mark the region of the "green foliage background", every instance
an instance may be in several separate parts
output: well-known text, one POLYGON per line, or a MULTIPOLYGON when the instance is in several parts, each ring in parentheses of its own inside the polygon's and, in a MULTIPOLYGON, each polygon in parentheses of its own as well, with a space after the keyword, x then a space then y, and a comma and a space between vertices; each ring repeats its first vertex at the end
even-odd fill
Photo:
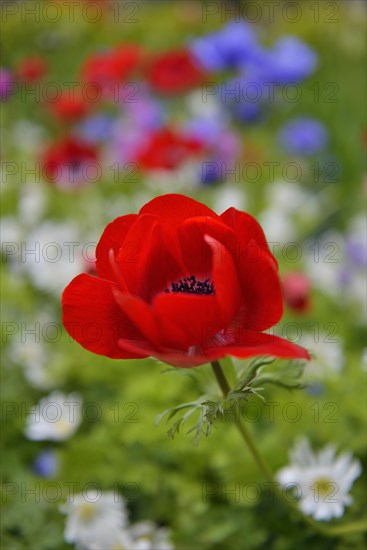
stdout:
MULTIPOLYGON (((152 519, 173 529, 175 543, 179 549, 201 550, 241 549, 245 550, 342 549, 363 547, 362 535, 351 535, 339 540, 322 538, 289 518, 287 510, 264 495, 259 499, 237 498, 231 491, 235 485, 264 481, 233 426, 219 422, 208 439, 202 438, 198 447, 183 432, 172 440, 167 437, 164 422, 154 428, 155 419, 164 409, 199 397, 195 380, 179 373, 160 373, 167 367, 152 360, 136 361, 114 361, 88 353, 64 335, 51 349, 55 362, 49 366, 62 392, 79 391, 86 403, 96 403, 101 416, 96 422, 85 417, 76 435, 66 442, 52 445, 60 460, 60 471, 55 481, 64 489, 60 498, 36 498, 20 489, 15 496, 8 496, 5 484, 2 548, 9 550, 55 550, 69 547, 63 541, 64 516, 59 512, 59 505, 67 495, 67 483, 78 483, 78 489, 93 481, 104 489, 118 488, 126 496, 132 520, 152 519), (205 500, 205 482, 228 488, 227 495, 216 494, 205 500)), ((365 20, 345 2, 331 2, 338 7, 338 23, 322 22, 328 12, 324 2, 319 2, 320 22, 316 23, 309 2, 300 2, 302 19, 292 24, 279 16, 272 25, 264 19, 257 23, 267 44, 287 32, 301 37, 319 53, 320 63, 317 73, 303 85, 303 101, 288 106, 288 111, 275 112, 265 124, 240 130, 245 142, 261 152, 264 159, 285 160, 275 142, 275 132, 281 123, 293 114, 304 113, 318 117, 329 126, 332 137, 332 150, 342 166, 340 182, 328 185, 305 180, 304 185, 316 194, 325 194, 335 207, 332 218, 321 220, 318 227, 304 227, 304 237, 316 237, 322 228, 331 227, 343 231, 351 217, 361 208, 363 166, 362 137, 366 127, 364 105, 365 85, 365 20), (315 102, 312 86, 317 81, 321 86, 333 81, 338 85, 337 103, 315 102)), ((342 373, 329 375, 323 382, 325 390, 317 395, 304 391, 289 392, 279 388, 266 389, 267 400, 279 403, 273 422, 269 421, 268 410, 257 397, 253 398, 262 412, 260 419, 250 425, 259 445, 274 471, 288 463, 287 450, 299 434, 307 435, 316 448, 332 441, 341 449, 349 449, 361 460, 366 471, 364 431, 365 374, 361 362, 364 336, 352 306, 339 303, 315 290, 313 311, 296 321, 306 330, 316 322, 322 326, 336 319, 345 348, 346 363, 342 373), (298 402, 302 412, 299 422, 288 421, 282 413, 289 402, 298 402), (333 421, 328 421, 329 403, 337 406, 333 421), (319 418, 315 417, 316 406, 320 412, 319 418)), ((138 23, 113 23, 109 17, 97 24, 87 24, 79 14, 71 24, 66 15, 53 25, 44 21, 23 23, 18 16, 3 24, 3 65, 12 67, 26 55, 39 52, 41 41, 52 35, 59 41, 59 46, 42 52, 49 61, 50 79, 59 82, 75 80, 82 60, 98 47, 125 41, 138 42, 149 50, 156 51, 182 46, 190 38, 222 27, 220 12, 203 23, 201 2, 138 2, 138 23)), ((142 183, 131 185, 111 178, 73 194, 65 194, 44 182, 44 191, 48 200, 48 217, 55 220, 74 219, 86 230, 92 228, 97 238, 110 220, 101 200, 122 201, 142 189, 142 183)), ((52 489, 49 482, 33 474, 30 465, 41 449, 50 447, 48 443, 27 441, 23 435, 24 419, 19 410, 2 422, 3 442, 6 448, 2 461, 3 482, 29 489, 52 489)), ((59 302, 47 294, 36 290, 28 280, 15 280, 2 262, 3 320, 11 322, 36 321, 45 305, 55 311, 55 321, 60 322, 59 302)), ((60 130, 52 124, 43 110, 15 95, 2 109, 2 129, 7 133, 16 119, 29 119, 47 128, 48 136, 56 136, 60 130)), ((29 386, 19 365, 3 368, 2 392, 4 401, 31 406, 44 394, 29 386)), ((16 215, 21 182, 15 177, 2 193, 3 215, 16 215)), ((365 472, 353 489, 354 503, 346 512, 344 519, 359 518, 365 506, 365 472)), ((247 184, 250 212, 256 216, 264 206, 264 181, 247 184)), ((3 158, 16 162, 24 161, 14 145, 4 137, 3 158)), ((212 204, 212 188, 203 188, 187 193, 208 204, 212 204)), ((173 107, 176 118, 180 116, 180 101, 173 107)), ((282 323, 294 320, 294 315, 287 313, 282 323)))

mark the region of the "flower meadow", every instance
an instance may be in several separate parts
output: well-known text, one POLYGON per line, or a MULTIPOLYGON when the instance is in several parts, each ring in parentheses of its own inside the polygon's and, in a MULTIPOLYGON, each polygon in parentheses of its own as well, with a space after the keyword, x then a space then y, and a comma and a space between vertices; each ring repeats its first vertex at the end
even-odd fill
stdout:
POLYGON ((365 65, 366 5, 358 1, 311 2, 60 0, 3 1, 0 6, 2 45, 0 68, 1 145, 2 423, 2 500, 1 547, 8 550, 118 550, 228 550, 363 549, 366 543, 366 287, 366 152, 365 65))

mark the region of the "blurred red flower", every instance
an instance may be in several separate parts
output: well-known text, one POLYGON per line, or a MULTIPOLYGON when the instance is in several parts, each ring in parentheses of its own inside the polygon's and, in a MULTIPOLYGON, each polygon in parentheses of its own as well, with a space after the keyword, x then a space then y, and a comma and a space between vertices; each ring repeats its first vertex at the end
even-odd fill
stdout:
POLYGON ((57 119, 68 122, 83 118, 89 111, 91 107, 91 104, 87 102, 80 91, 73 90, 69 90, 64 92, 54 101, 48 103, 50 111, 57 119))
POLYGON ((65 289, 62 297, 63 323, 70 335, 85 348, 95 353, 113 358, 143 358, 151 356, 178 367, 194 367, 230 354, 242 358, 258 355, 308 359, 310 354, 306 350, 288 341, 264 332, 278 322, 282 314, 282 297, 276 262, 269 250, 261 227, 251 216, 231 208, 219 216, 203 204, 182 195, 168 194, 154 199, 143 207, 139 213, 119 217, 107 226, 96 248, 96 265, 98 277, 82 274, 76 277, 65 289))
POLYGON ((192 156, 200 154, 203 150, 203 146, 201 142, 196 139, 186 137, 168 128, 161 128, 150 135, 137 152, 133 160, 142 168, 147 170, 154 169, 161 169, 172 170, 176 168, 183 162, 192 156))
POLYGON ((67 189, 72 189, 94 179, 96 172, 96 165, 98 158, 98 152, 96 148, 80 139, 76 139, 68 136, 62 140, 51 145, 45 152, 42 159, 42 173, 44 178, 53 182, 59 187, 67 189))
POLYGON ((185 92, 196 86, 200 85, 204 81, 205 74, 198 66, 189 51, 183 50, 172 51, 164 53, 153 60, 147 70, 146 78, 154 90, 163 94, 175 94, 185 92))
POLYGON ((292 310, 301 313, 303 313, 309 310, 311 305, 311 297, 310 299, 311 288, 310 281, 307 276, 301 273, 294 272, 286 274, 283 278, 283 293, 286 305, 292 310))
POLYGON ((110 87, 112 90, 114 85, 120 83, 131 75, 131 74, 139 65, 142 55, 142 51, 137 45, 131 44, 124 44, 107 51, 94 53, 86 59, 81 71, 82 79, 85 83, 93 83, 99 86, 103 90, 110 87))
POLYGON ((43 57, 39 56, 31 56, 22 59, 17 65, 15 71, 18 78, 21 82, 28 83, 32 83, 40 81, 44 76, 47 72, 48 68, 47 64, 43 57))

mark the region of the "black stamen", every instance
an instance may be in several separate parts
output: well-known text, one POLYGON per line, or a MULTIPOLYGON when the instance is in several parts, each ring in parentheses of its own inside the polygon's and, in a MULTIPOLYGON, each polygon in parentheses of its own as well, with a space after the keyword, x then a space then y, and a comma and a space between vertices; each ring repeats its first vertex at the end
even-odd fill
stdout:
POLYGON ((179 282, 175 282, 171 283, 171 289, 166 289, 165 292, 168 293, 172 292, 177 293, 188 293, 200 295, 214 295, 215 291, 214 284, 208 279, 202 282, 196 280, 196 278, 193 274, 192 276, 179 280, 179 282))

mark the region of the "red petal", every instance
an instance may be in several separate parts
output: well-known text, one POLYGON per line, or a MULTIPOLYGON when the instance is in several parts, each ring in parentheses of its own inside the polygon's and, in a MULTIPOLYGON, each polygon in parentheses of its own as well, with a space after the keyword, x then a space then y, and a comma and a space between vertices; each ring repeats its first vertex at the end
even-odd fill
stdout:
POLYGON ((114 296, 117 303, 125 314, 139 330, 152 345, 159 346, 159 328, 151 307, 139 298, 128 294, 123 294, 117 289, 113 289, 114 296))
POLYGON ((219 307, 215 296, 211 296, 174 293, 158 294, 153 303, 153 310, 156 315, 161 328, 161 341, 163 346, 166 347, 185 350, 194 345, 202 342, 206 340, 224 327, 225 321, 219 307))
POLYGON ((277 262, 270 252, 262 228, 254 218, 248 214, 238 211, 234 208, 230 208, 220 216, 223 222, 233 229, 240 244, 237 257, 237 263, 240 272, 243 291, 245 298, 241 315, 241 319, 244 327, 260 331, 265 330, 277 323, 282 316, 283 308, 283 301, 281 287, 277 271, 277 262))
POLYGON ((243 291, 245 297, 241 315, 243 326, 249 329, 255 330, 259 332, 265 330, 274 325, 279 321, 282 316, 283 310, 283 302, 281 286, 278 274, 275 268, 273 260, 270 258, 268 253, 258 248, 258 257, 252 261, 247 261, 242 257, 240 263, 242 275, 241 280, 243 291))
POLYGON ((141 352, 124 352, 118 344, 118 340, 142 340, 142 335, 120 309, 113 298, 112 288, 119 288, 111 282, 85 274, 81 274, 71 281, 64 291, 62 298, 63 323, 67 331, 78 343, 91 352, 113 358, 142 358, 147 356, 141 352))
POLYGON ((162 222, 168 223, 171 227, 175 227, 180 224, 188 218, 200 216, 208 216, 212 218, 219 219, 219 218, 210 208, 188 197, 178 194, 167 194, 155 198, 141 208, 140 214, 150 214, 158 216, 162 222))
POLYGON ((292 359, 305 359, 309 360, 310 356, 307 350, 289 341, 271 334, 265 333, 260 333, 249 330, 241 331, 237 336, 236 343, 207 347, 204 352, 208 355, 216 354, 222 350, 223 355, 232 355, 236 357, 243 358, 266 355, 276 357, 292 359))
MULTIPOLYGON (((222 259, 224 263, 232 257, 241 287, 241 291, 236 291, 237 300, 242 303, 241 313, 236 320, 245 327, 260 331, 265 330, 278 322, 282 314, 282 293, 274 259, 268 250, 262 229, 252 217, 244 215, 249 229, 246 233, 240 230, 240 240, 234 230, 223 223, 212 219, 199 217, 186 220, 178 229, 178 234, 182 251, 183 260, 189 271, 198 275, 207 277, 210 272, 212 260, 212 250, 221 249, 222 259), (244 240, 253 234, 257 239, 244 240), (212 248, 208 245, 212 241, 212 248), (209 234, 209 238, 204 237, 209 234)), ((233 274, 229 279, 236 280, 233 274)))
POLYGON ((199 366, 221 358, 225 356, 230 355, 241 358, 246 358, 256 356, 268 356, 292 359, 310 359, 309 353, 303 348, 284 339, 264 333, 255 333, 247 332, 246 337, 248 341, 241 343, 213 346, 205 348, 198 346, 194 346, 187 351, 183 351, 168 349, 162 351, 158 351, 148 344, 144 343, 140 346, 133 342, 120 341, 119 344, 124 351, 128 353, 136 353, 141 351, 166 363, 176 367, 189 368, 199 366))
MULTIPOLYGON (((244 247, 248 247, 248 251, 241 251, 243 256, 251 257, 251 252, 252 240, 262 249, 270 254, 271 254, 266 240, 266 237, 259 223, 252 216, 247 213, 239 211, 232 206, 219 216, 223 222, 235 232, 239 241, 244 247)), ((277 265, 275 258, 272 256, 275 263, 277 265)))
POLYGON ((183 267, 172 254, 167 245, 164 233, 157 217, 150 215, 141 215, 126 236, 125 240, 116 260, 123 274, 124 278, 131 293, 141 297, 146 301, 150 301, 155 294, 162 292, 166 289, 170 282, 174 281, 183 276, 183 267))
POLYGON ((212 266, 213 247, 209 246, 212 240, 216 245, 214 249, 222 242, 230 252, 236 242, 236 236, 233 231, 220 221, 219 217, 216 219, 201 216, 188 219, 181 224, 177 229, 178 238, 180 243, 182 257, 186 267, 189 272, 196 275, 197 277, 202 275, 209 276, 212 266), (215 239, 209 240, 205 239, 206 234, 215 239))
POLYGON ((109 259, 109 252, 112 248, 116 257, 118 254, 120 247, 122 247, 126 235, 138 217, 135 213, 130 215, 122 216, 117 218, 112 222, 108 224, 103 233, 96 248, 96 267, 98 275, 103 278, 113 281, 117 280, 111 267, 109 259))
POLYGON ((163 351, 158 351, 148 344, 142 344, 142 347, 132 342, 120 341, 119 344, 122 350, 127 353, 136 353, 140 351, 172 366, 186 368, 196 367, 208 363, 212 360, 217 359, 224 355, 220 352, 209 357, 203 352, 200 347, 195 347, 186 352, 184 351, 173 350, 167 349, 163 351))
POLYGON ((218 242, 210 236, 206 236, 205 240, 213 250, 212 271, 211 270, 215 291, 215 297, 226 323, 229 323, 233 318, 235 314, 239 309, 241 304, 241 288, 238 280, 237 271, 231 255, 222 243, 218 242))
POLYGON ((241 302, 240 286, 238 280, 236 269, 231 256, 222 244, 207 236, 209 249, 212 249, 209 274, 215 287, 215 296, 170 293, 158 295, 152 304, 162 328, 163 345, 171 348, 186 349, 194 345, 204 342, 224 328, 231 322, 240 306, 241 302))
POLYGON ((216 298, 226 324, 230 322, 240 308, 243 298, 239 281, 239 275, 234 260, 236 256, 236 237, 233 231, 224 224, 208 218, 199 217, 190 219, 183 223, 178 229, 178 233, 184 261, 189 271, 197 276, 211 277, 216 291, 216 298))

